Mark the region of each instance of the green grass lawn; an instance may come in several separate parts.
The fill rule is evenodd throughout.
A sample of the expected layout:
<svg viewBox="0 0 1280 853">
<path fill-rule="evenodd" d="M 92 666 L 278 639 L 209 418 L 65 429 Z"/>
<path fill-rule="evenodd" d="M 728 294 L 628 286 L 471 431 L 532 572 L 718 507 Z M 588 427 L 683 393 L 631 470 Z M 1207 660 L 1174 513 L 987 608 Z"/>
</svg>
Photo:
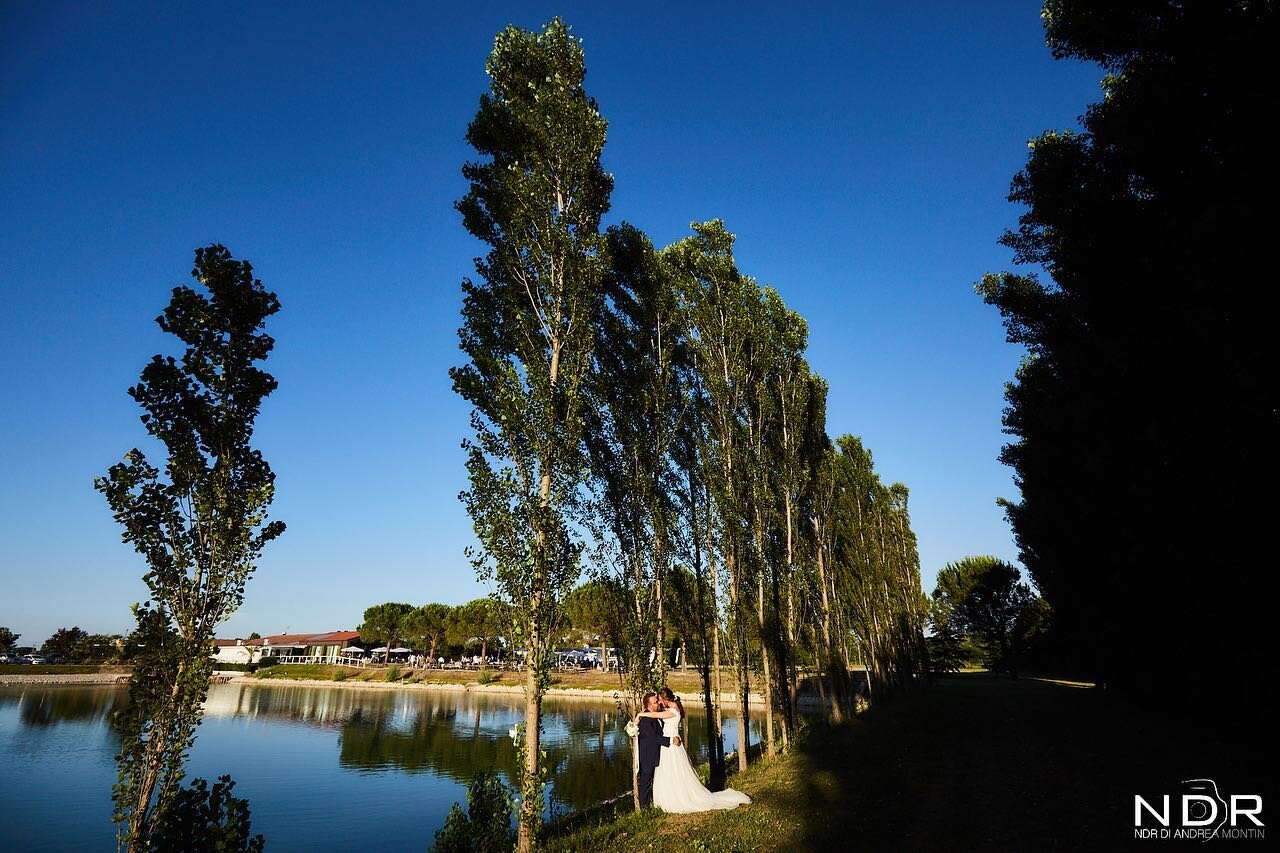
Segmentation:
<svg viewBox="0 0 1280 853">
<path fill-rule="evenodd" d="M 1015 851 L 1127 849 L 1132 843 L 1133 795 L 1175 792 L 1181 779 L 1200 776 L 1229 780 L 1237 792 L 1262 781 L 1260 759 L 1236 751 L 1214 735 L 1189 736 L 1186 720 L 1153 715 L 1124 705 L 1096 690 L 1066 682 L 1024 678 L 1018 681 L 965 672 L 876 706 L 848 725 L 813 733 L 803 749 L 730 778 L 730 785 L 751 794 L 754 804 L 731 811 L 691 815 L 626 812 L 613 821 L 606 815 L 583 819 L 571 834 L 548 839 L 549 851 L 683 851 L 974 850 Z"/>
</svg>

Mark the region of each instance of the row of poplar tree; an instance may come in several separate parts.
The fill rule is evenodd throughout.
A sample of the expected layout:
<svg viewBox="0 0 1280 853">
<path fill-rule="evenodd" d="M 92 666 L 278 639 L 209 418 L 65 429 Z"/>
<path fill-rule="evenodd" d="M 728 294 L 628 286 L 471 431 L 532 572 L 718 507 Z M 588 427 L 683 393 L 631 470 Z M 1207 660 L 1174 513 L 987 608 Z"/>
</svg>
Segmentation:
<svg viewBox="0 0 1280 853">
<path fill-rule="evenodd" d="M 519 848 L 532 849 L 543 810 L 539 738 L 542 698 L 567 596 L 585 567 L 615 596 L 613 632 L 622 645 L 631 701 L 664 681 L 667 628 L 663 587 L 678 565 L 693 575 L 686 597 L 694 611 L 714 786 L 724 782 L 719 696 L 730 687 L 744 718 L 738 728 L 738 766 L 747 762 L 747 696 L 754 688 L 763 694 L 764 749 L 771 756 L 795 734 L 798 654 L 805 647 L 829 681 L 818 680 L 832 716 L 849 713 L 851 662 L 864 661 L 872 693 L 906 681 L 923 669 L 925 611 L 905 486 L 881 484 L 868 451 L 851 435 L 831 442 L 825 431 L 826 384 L 806 363 L 807 325 L 776 293 L 738 270 L 733 237 L 719 220 L 693 224 L 691 235 L 660 251 L 633 225 L 601 228 L 614 181 L 600 164 L 607 123 L 584 89 L 584 50 L 563 22 L 554 20 L 537 33 L 511 27 L 498 35 L 486 68 L 491 82 L 466 137 L 480 157 L 462 169 L 471 189 L 457 204 L 469 232 L 489 246 L 463 287 L 462 366 L 451 371 L 455 390 L 473 406 L 473 437 L 465 442 L 469 487 L 462 496 L 481 546 L 469 554 L 479 575 L 513 608 L 512 640 L 529 653 L 520 791 Z"/>
<path fill-rule="evenodd" d="M 815 663 L 824 706 L 837 718 L 850 712 L 850 664 L 861 661 L 872 693 L 901 685 L 923 670 L 925 611 L 905 487 L 882 485 L 862 444 L 850 435 L 831 442 L 825 432 L 826 384 L 806 363 L 807 324 L 773 292 L 738 271 L 732 237 L 718 220 L 694 225 L 692 235 L 659 252 L 636 227 L 600 228 L 613 183 L 599 162 L 607 125 L 582 85 L 585 69 L 581 45 L 557 19 L 537 34 L 512 27 L 499 34 L 487 65 L 491 87 L 466 135 L 482 159 L 463 168 L 471 190 L 458 204 L 468 230 L 491 247 L 463 288 L 462 366 L 451 371 L 455 389 L 473 405 L 473 437 L 465 442 L 469 487 L 462 495 L 481 545 L 469 557 L 513 617 L 504 637 L 529 660 L 519 799 L 519 848 L 533 849 L 542 817 L 541 702 L 570 593 L 586 565 L 606 628 L 622 647 L 629 706 L 645 690 L 663 684 L 668 623 L 663 584 L 683 585 L 672 599 L 693 631 L 713 752 L 712 782 L 724 782 L 720 698 L 731 687 L 742 717 L 736 759 L 746 766 L 747 698 L 754 688 L 764 694 L 765 750 L 771 754 L 794 735 L 800 657 Z M 192 286 L 177 286 L 157 323 L 184 344 L 180 357 L 155 355 L 129 392 L 166 460 L 157 467 L 136 447 L 95 482 L 131 545 L 146 559 L 149 600 L 135 607 L 137 645 L 128 706 L 113 721 L 121 742 L 114 798 L 119 845 L 130 850 L 194 849 L 215 836 L 223 849 L 262 849 L 262 836 L 251 836 L 248 803 L 233 796 L 230 778 L 181 786 L 213 666 L 208 652 L 218 626 L 238 609 L 263 548 L 286 528 L 268 516 L 275 474 L 251 441 L 260 405 L 278 384 L 260 365 L 275 345 L 264 326 L 280 308 L 278 298 L 221 244 L 196 251 Z"/>
</svg>

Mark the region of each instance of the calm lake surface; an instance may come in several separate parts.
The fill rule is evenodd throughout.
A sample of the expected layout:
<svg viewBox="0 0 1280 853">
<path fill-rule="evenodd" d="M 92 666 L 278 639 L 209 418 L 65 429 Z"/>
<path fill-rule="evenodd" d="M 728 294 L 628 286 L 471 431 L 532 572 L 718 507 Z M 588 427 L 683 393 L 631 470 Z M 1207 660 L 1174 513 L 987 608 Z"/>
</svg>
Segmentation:
<svg viewBox="0 0 1280 853">
<path fill-rule="evenodd" d="M 509 783 L 516 758 L 508 730 L 522 719 L 522 697 L 492 694 L 331 688 L 273 684 L 213 685 L 188 767 L 188 780 L 230 774 L 236 782 L 235 795 L 249 799 L 254 832 L 264 834 L 268 850 L 426 850 L 453 802 L 465 802 L 465 785 L 477 769 L 497 769 Z M 112 709 L 126 697 L 124 687 L 18 686 L 0 688 L 0 848 L 16 850 L 114 850 L 110 792 L 116 778 L 116 740 L 108 725 Z M 551 771 L 550 810 L 557 813 L 586 807 L 630 788 L 630 755 L 624 725 L 612 704 L 582 700 L 547 700 L 544 704 L 544 743 Z M 707 761 L 705 725 L 700 709 L 689 703 L 689 747 L 698 764 Z M 736 717 L 725 711 L 725 748 L 736 743 Z M 751 743 L 759 741 L 753 719 Z"/>
</svg>

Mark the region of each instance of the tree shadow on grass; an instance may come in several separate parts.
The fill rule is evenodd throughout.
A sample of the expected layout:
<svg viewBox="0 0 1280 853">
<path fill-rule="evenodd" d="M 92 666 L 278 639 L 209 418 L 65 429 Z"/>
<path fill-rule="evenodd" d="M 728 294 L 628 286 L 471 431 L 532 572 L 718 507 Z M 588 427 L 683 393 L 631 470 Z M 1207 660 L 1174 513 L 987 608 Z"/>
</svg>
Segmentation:
<svg viewBox="0 0 1280 853">
<path fill-rule="evenodd" d="M 1034 850 L 1121 849 L 1133 843 L 1133 796 L 1139 793 L 1177 793 L 1179 780 L 1206 775 L 1239 792 L 1260 781 L 1258 763 L 1222 732 L 1197 733 L 1174 708 L 1161 712 L 1135 708 L 1099 691 L 1071 683 L 1026 678 L 1015 681 L 975 672 L 942 679 L 933 687 L 909 692 L 871 709 L 855 722 L 818 738 L 803 754 L 805 789 L 795 808 L 806 809 L 803 849 L 928 850 Z"/>
</svg>

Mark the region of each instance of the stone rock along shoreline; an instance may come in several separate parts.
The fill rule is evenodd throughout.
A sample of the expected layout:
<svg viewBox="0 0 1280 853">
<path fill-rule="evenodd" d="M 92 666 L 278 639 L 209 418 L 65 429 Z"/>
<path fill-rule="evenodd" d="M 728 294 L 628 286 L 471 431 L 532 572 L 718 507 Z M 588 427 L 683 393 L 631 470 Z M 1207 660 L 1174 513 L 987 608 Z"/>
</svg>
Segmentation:
<svg viewBox="0 0 1280 853">
<path fill-rule="evenodd" d="M 80 674 L 36 674 L 28 675 L 6 674 L 0 675 L 0 686 L 27 685 L 97 685 L 127 683 L 129 678 L 129 673 L 82 673 Z"/>
</svg>

